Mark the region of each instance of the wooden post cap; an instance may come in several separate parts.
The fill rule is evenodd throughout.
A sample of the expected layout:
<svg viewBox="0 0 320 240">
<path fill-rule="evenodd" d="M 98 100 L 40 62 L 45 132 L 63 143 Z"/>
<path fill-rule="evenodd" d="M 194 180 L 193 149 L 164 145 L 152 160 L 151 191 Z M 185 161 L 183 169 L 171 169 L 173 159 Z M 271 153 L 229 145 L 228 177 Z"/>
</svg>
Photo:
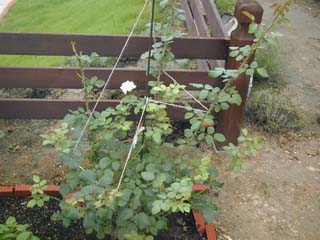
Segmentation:
<svg viewBox="0 0 320 240">
<path fill-rule="evenodd" d="M 255 19 L 255 23 L 256 23 L 260 24 L 262 21 L 263 11 L 264 11 L 261 5 L 255 0 L 238 0 L 236 4 L 235 13 L 235 17 L 238 19 L 239 23 L 245 23 L 249 24 L 252 22 L 251 21 L 247 16 L 242 13 L 244 12 L 248 12 L 252 15 L 253 15 Z"/>
</svg>

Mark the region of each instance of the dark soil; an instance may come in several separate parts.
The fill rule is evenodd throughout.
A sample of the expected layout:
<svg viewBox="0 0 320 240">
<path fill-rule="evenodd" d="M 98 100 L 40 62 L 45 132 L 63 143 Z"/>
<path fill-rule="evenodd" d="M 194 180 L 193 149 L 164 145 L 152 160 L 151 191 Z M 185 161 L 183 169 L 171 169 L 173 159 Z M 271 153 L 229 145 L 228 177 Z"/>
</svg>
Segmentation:
<svg viewBox="0 0 320 240">
<path fill-rule="evenodd" d="M 0 199 L 0 224 L 3 224 L 9 216 L 14 216 L 19 224 L 29 224 L 29 228 L 35 236 L 37 236 L 42 240 L 97 240 L 94 235 L 87 236 L 80 222 L 75 223 L 68 228 L 64 227 L 61 222 L 55 222 L 50 220 L 51 215 L 59 210 L 58 202 L 56 200 L 52 200 L 42 208 L 36 207 L 32 209 L 26 207 L 28 200 L 24 198 L 8 198 L 4 199 Z M 160 233 L 156 238 L 156 240 L 199 240 L 204 239 L 198 234 L 192 215 L 185 215 L 180 213 L 169 216 L 169 226 L 168 230 Z"/>
</svg>

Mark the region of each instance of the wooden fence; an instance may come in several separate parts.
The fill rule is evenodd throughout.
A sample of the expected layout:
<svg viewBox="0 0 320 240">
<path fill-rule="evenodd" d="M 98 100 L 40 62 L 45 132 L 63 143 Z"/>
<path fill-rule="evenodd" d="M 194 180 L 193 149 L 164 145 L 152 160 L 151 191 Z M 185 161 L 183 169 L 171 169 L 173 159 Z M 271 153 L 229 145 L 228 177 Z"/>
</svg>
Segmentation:
<svg viewBox="0 0 320 240">
<path fill-rule="evenodd" d="M 222 79 L 212 79 L 208 77 L 208 70 L 220 66 L 225 66 L 231 69 L 238 68 L 238 63 L 228 56 L 230 45 L 241 46 L 253 43 L 253 36 L 248 33 L 249 20 L 241 12 L 247 11 L 254 15 L 257 23 L 261 22 L 263 8 L 254 0 L 238 0 L 235 14 L 239 22 L 238 28 L 233 34 L 231 38 L 227 36 L 220 17 L 213 0 L 180 0 L 186 15 L 186 20 L 189 36 L 176 39 L 172 45 L 172 50 L 177 59 L 187 58 L 198 60 L 199 70 L 174 70 L 168 71 L 179 83 L 187 85 L 190 90 L 189 83 L 205 83 L 217 86 L 222 86 Z M 108 56 L 115 57 L 119 55 L 128 36 L 68 34 L 30 33 L 0 32 L 0 54 L 19 55 L 64 56 L 73 56 L 70 42 L 77 42 L 77 48 L 85 54 L 95 52 L 102 56 Z M 78 68 L 55 67 L 0 67 L 0 88 L 51 88 L 72 89 L 83 88 L 76 74 Z M 70 111 L 86 105 L 82 100 L 21 99 L 0 99 L 0 118 L 7 119 L 61 119 Z M 248 77 L 242 75 L 235 84 L 244 100 L 240 107 L 234 106 L 220 115 L 217 122 L 218 130 L 226 136 L 228 141 L 236 143 L 244 111 L 248 86 Z M 107 89 L 119 89 L 121 83 L 127 80 L 134 81 L 138 89 L 143 90 L 147 80 L 145 69 L 131 69 L 117 68 L 113 77 Z M 122 57 L 138 57 L 147 50 L 149 38 L 145 36 L 133 36 Z M 111 68 L 89 68 L 85 70 L 87 77 L 96 76 L 100 79 L 106 79 L 111 72 Z M 169 108 L 168 113 L 174 120 L 183 120 L 183 110 Z M 120 101 L 114 100 L 103 100 L 99 105 L 98 110 L 115 105 Z M 164 74 L 161 79 L 168 84 L 172 82 Z"/>
</svg>

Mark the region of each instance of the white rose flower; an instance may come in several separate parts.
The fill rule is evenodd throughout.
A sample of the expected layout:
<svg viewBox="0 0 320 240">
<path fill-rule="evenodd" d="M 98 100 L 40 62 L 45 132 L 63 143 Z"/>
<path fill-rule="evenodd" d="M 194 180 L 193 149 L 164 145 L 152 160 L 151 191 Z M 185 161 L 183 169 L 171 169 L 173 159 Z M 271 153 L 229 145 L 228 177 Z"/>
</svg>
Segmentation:
<svg viewBox="0 0 320 240">
<path fill-rule="evenodd" d="M 134 82 L 130 81 L 127 81 L 123 83 L 122 84 L 120 88 L 125 95 L 129 92 L 130 92 L 136 88 L 136 84 L 135 86 Z"/>
</svg>

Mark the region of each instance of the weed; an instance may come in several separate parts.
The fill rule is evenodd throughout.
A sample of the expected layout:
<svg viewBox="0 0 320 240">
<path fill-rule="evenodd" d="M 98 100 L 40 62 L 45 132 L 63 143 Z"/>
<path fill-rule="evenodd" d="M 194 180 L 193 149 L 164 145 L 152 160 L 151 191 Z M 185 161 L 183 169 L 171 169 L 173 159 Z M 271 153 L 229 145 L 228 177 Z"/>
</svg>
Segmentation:
<svg viewBox="0 0 320 240">
<path fill-rule="evenodd" d="M 253 93 L 251 99 L 248 105 L 248 109 L 247 114 L 250 121 L 259 126 L 265 131 L 269 133 L 286 133 L 292 131 L 299 131 L 302 127 L 302 122 L 300 117 L 291 104 L 289 100 L 285 97 L 281 96 L 273 89 L 267 89 L 269 90 L 255 91 Z"/>
<path fill-rule="evenodd" d="M 220 13 L 223 14 L 233 15 L 234 13 L 235 4 L 235 0 L 215 0 L 216 5 Z"/>
<path fill-rule="evenodd" d="M 279 49 L 279 44 L 273 44 L 275 45 L 270 45 L 266 48 L 257 50 L 255 60 L 257 62 L 259 66 L 263 67 L 267 71 L 267 75 L 260 74 L 260 73 L 256 71 L 254 77 L 258 80 L 264 80 L 268 79 L 268 81 L 270 81 L 274 83 L 279 79 L 279 72 L 280 74 L 284 67 L 284 65 L 283 61 L 281 61 Z"/>
</svg>

